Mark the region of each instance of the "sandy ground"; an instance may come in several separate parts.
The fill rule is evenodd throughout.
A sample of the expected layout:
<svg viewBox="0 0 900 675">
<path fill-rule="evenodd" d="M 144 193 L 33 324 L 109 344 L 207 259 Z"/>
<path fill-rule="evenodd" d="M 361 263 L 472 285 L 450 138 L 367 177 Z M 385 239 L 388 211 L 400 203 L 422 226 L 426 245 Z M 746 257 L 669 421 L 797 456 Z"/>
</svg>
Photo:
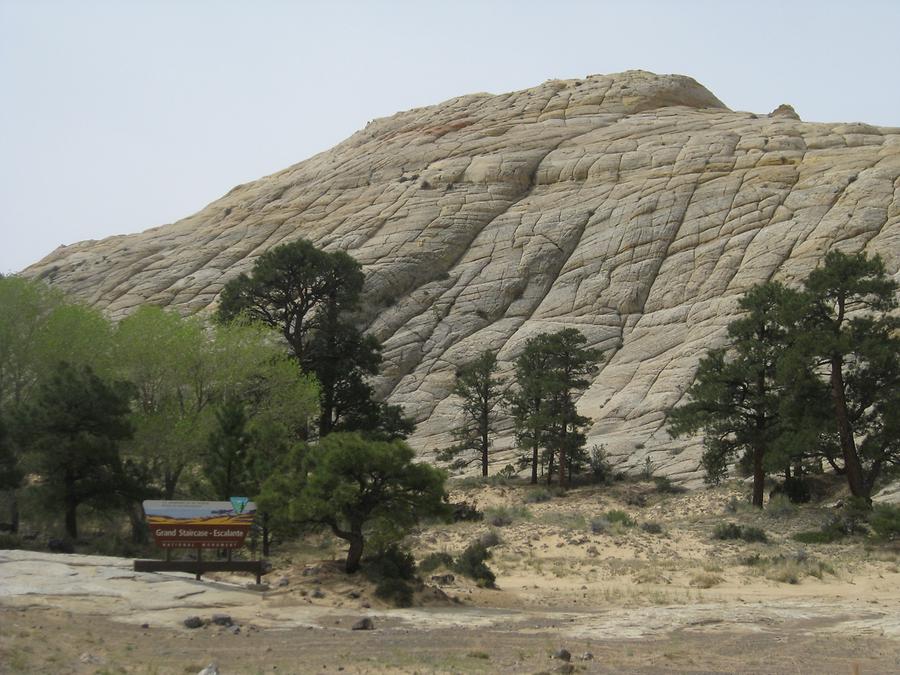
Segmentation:
<svg viewBox="0 0 900 675">
<path fill-rule="evenodd" d="M 426 526 L 409 540 L 418 559 L 434 551 L 456 552 L 490 530 L 501 537 L 489 563 L 497 574 L 497 589 L 483 589 L 458 575 L 452 583 L 428 586 L 411 609 L 395 609 L 374 597 L 371 583 L 339 572 L 340 543 L 326 539 L 295 546 L 276 554 L 268 592 L 246 590 L 247 578 L 223 576 L 198 582 L 188 575 L 134 573 L 127 559 L 0 550 L 0 672 L 105 673 L 194 673 L 215 662 L 221 673 L 402 672 L 555 672 L 566 665 L 551 655 L 562 646 L 570 651 L 575 672 L 900 673 L 900 551 L 857 538 L 843 544 L 801 545 L 789 538 L 796 531 L 817 528 L 834 510 L 826 506 L 806 507 L 784 516 L 733 507 L 739 486 L 676 495 L 658 494 L 651 483 L 581 488 L 539 503 L 529 503 L 529 486 L 474 486 L 456 491 L 453 498 L 474 501 L 487 512 L 485 522 Z M 712 541 L 712 527 L 724 520 L 761 527 L 770 536 L 767 543 Z M 188 615 L 210 618 L 214 613 L 229 613 L 239 629 L 211 625 L 191 630 L 181 624 Z M 636 525 L 596 524 L 611 508 L 627 512 Z M 365 615 L 373 618 L 375 631 L 351 631 L 351 624 Z M 640 525 L 657 523 L 663 531 L 651 534 Z"/>
</svg>

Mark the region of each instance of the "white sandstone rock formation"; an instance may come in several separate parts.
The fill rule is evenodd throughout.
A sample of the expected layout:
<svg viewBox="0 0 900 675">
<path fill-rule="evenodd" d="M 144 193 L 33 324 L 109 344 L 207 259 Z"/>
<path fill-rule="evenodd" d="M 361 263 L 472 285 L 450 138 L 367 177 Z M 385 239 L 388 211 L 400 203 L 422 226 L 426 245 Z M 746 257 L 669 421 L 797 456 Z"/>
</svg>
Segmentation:
<svg viewBox="0 0 900 675">
<path fill-rule="evenodd" d="M 579 80 L 549 81 L 532 89 L 500 95 L 476 94 L 376 120 L 334 148 L 272 175 L 236 188 L 192 217 L 141 233 L 61 247 L 27 270 L 119 318 L 143 303 L 157 303 L 188 313 L 210 310 L 225 281 L 250 268 L 261 251 L 303 236 L 325 249 L 344 249 L 363 263 L 367 276 L 366 326 L 384 343 L 386 366 L 377 391 L 412 414 L 420 425 L 411 443 L 424 453 L 446 444 L 458 407 L 449 395 L 455 368 L 486 348 L 496 349 L 506 372 L 527 337 L 543 331 L 575 326 L 606 354 L 602 368 L 578 405 L 594 421 L 588 443 L 602 444 L 623 468 L 640 469 L 648 458 L 658 473 L 690 481 L 698 477 L 699 440 L 672 442 L 664 429 L 666 411 L 681 399 L 705 350 L 721 343 L 739 297 L 750 285 L 773 278 L 793 282 L 805 276 L 831 248 L 882 254 L 892 275 L 900 269 L 900 130 L 855 123 L 803 123 L 788 105 L 767 116 L 729 110 L 700 84 L 686 77 L 634 71 Z M 511 448 L 509 433 L 497 448 Z M 500 453 L 500 467 L 513 456 Z"/>
</svg>

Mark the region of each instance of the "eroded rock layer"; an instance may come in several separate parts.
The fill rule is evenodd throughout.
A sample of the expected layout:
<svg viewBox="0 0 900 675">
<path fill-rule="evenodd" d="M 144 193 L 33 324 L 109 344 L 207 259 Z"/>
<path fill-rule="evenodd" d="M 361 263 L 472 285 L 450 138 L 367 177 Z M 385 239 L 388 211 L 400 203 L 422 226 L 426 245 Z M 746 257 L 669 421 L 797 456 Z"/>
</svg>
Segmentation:
<svg viewBox="0 0 900 675">
<path fill-rule="evenodd" d="M 385 345 L 386 369 L 376 384 L 380 394 L 405 407 L 420 423 L 412 443 L 425 453 L 447 444 L 458 406 L 449 395 L 455 368 L 485 348 L 497 350 L 506 373 L 526 338 L 542 331 L 578 327 L 605 355 L 603 367 L 578 405 L 594 422 L 588 443 L 602 444 L 622 468 L 641 469 L 648 459 L 658 474 L 695 480 L 700 452 L 699 440 L 672 442 L 664 428 L 666 411 L 681 399 L 705 350 L 722 342 L 740 295 L 752 284 L 774 278 L 791 282 L 805 276 L 831 248 L 882 254 L 892 275 L 900 268 L 900 130 L 867 125 L 804 123 L 788 105 L 767 116 L 732 111 L 691 78 L 632 72 L 581 80 L 551 81 L 532 89 L 501 95 L 476 94 L 377 120 L 335 147 L 278 173 L 234 189 L 195 215 L 142 233 L 61 247 L 28 270 L 119 318 L 144 302 L 166 305 L 187 313 L 211 309 L 225 281 L 250 268 L 261 251 L 302 236 L 327 249 L 345 249 L 364 264 L 367 275 L 366 325 Z M 514 456 L 510 449 L 497 455 L 501 467 Z M 508 429 L 497 448 L 512 447 Z"/>
</svg>

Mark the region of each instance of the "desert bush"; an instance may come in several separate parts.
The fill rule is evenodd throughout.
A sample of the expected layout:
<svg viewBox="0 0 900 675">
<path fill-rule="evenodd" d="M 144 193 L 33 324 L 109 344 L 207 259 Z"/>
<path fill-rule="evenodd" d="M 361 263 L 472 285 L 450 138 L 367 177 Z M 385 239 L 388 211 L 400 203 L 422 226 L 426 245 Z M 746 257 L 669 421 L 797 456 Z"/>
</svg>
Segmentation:
<svg viewBox="0 0 900 675">
<path fill-rule="evenodd" d="M 480 587 L 495 588 L 495 573 L 486 565 L 486 560 L 491 559 L 491 551 L 479 541 L 471 544 L 462 552 L 455 562 L 453 569 L 460 574 L 475 580 Z"/>
<path fill-rule="evenodd" d="M 530 489 L 525 493 L 523 500 L 527 504 L 534 503 L 540 503 L 550 501 L 553 496 L 547 488 L 541 487 Z"/>
<path fill-rule="evenodd" d="M 873 509 L 869 517 L 869 523 L 873 531 L 877 538 L 884 540 L 892 541 L 900 538 L 900 506 L 889 504 L 878 504 Z"/>
<path fill-rule="evenodd" d="M 720 540 L 734 540 L 739 539 L 748 542 L 767 542 L 767 536 L 763 530 L 759 528 L 751 526 L 741 526 L 735 523 L 730 522 L 717 524 L 713 532 L 713 539 Z"/>
<path fill-rule="evenodd" d="M 605 512 L 604 516 L 610 523 L 614 524 L 618 523 L 624 527 L 631 527 L 635 525 L 635 521 L 624 511 L 616 509 Z"/>
<path fill-rule="evenodd" d="M 732 496 L 726 504 L 725 507 L 725 511 L 731 514 L 735 514 L 748 511 L 753 508 L 749 502 L 745 499 L 741 499 L 736 496 Z"/>
<path fill-rule="evenodd" d="M 776 518 L 784 518 L 791 517 L 796 514 L 797 510 L 796 506 L 786 494 L 776 494 L 770 498 L 766 508 L 767 514 Z"/>
<path fill-rule="evenodd" d="M 590 527 L 593 534 L 606 534 L 611 528 L 611 524 L 605 517 L 599 517 L 591 520 Z"/>
<path fill-rule="evenodd" d="M 434 552 L 427 555 L 418 565 L 419 570 L 423 573 L 430 573 L 442 567 L 452 570 L 454 563 L 453 557 L 449 553 L 443 552 Z"/>
<path fill-rule="evenodd" d="M 499 534 L 495 531 L 491 530 L 483 534 L 479 539 L 480 543 L 487 548 L 490 548 L 498 545 L 502 543 L 502 540 Z"/>
<path fill-rule="evenodd" d="M 393 544 L 365 560 L 362 567 L 365 576 L 376 584 L 375 595 L 380 598 L 390 601 L 398 607 L 408 607 L 412 602 L 414 588 L 411 582 L 415 580 L 416 572 L 416 563 L 411 553 Z"/>
<path fill-rule="evenodd" d="M 662 476 L 653 477 L 653 481 L 657 492 L 665 494 L 676 494 L 686 492 L 685 488 L 672 482 L 670 478 Z"/>
<path fill-rule="evenodd" d="M 690 586 L 706 589 L 706 588 L 710 588 L 724 581 L 722 577 L 716 574 L 704 571 L 704 572 L 695 573 L 690 580 Z"/>
<path fill-rule="evenodd" d="M 653 521 L 648 521 L 641 524 L 641 529 L 646 532 L 650 534 L 663 534 L 663 528 L 661 524 L 657 522 Z"/>
<path fill-rule="evenodd" d="M 530 517 L 530 513 L 525 507 L 514 507 L 500 506 L 490 508 L 485 510 L 485 516 L 488 523 L 495 527 L 503 527 L 512 524 L 515 520 L 526 519 Z"/>
<path fill-rule="evenodd" d="M 589 460 L 589 466 L 592 479 L 595 482 L 610 482 L 613 475 L 612 465 L 608 460 L 605 451 L 605 447 L 601 445 L 595 445 L 590 449 Z"/>
<path fill-rule="evenodd" d="M 473 522 L 481 521 L 485 515 L 478 510 L 476 504 L 465 501 L 453 503 L 450 504 L 452 511 L 454 522 L 466 521 Z"/>
<path fill-rule="evenodd" d="M 507 481 L 512 479 L 516 477 L 517 473 L 516 467 L 511 464 L 507 464 L 495 474 L 498 478 Z"/>
</svg>

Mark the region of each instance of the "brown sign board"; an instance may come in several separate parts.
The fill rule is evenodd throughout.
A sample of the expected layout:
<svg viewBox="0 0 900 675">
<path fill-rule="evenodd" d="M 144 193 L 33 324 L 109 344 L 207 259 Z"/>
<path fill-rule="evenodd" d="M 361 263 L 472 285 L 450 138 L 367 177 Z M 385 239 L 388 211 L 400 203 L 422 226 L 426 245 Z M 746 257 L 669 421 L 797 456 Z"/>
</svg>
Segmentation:
<svg viewBox="0 0 900 675">
<path fill-rule="evenodd" d="M 230 501 L 172 501 L 150 500 L 142 502 L 148 525 L 156 544 L 163 548 L 201 548 L 224 549 L 242 547 L 256 515 L 256 505 L 244 499 L 235 498 Z"/>
</svg>

